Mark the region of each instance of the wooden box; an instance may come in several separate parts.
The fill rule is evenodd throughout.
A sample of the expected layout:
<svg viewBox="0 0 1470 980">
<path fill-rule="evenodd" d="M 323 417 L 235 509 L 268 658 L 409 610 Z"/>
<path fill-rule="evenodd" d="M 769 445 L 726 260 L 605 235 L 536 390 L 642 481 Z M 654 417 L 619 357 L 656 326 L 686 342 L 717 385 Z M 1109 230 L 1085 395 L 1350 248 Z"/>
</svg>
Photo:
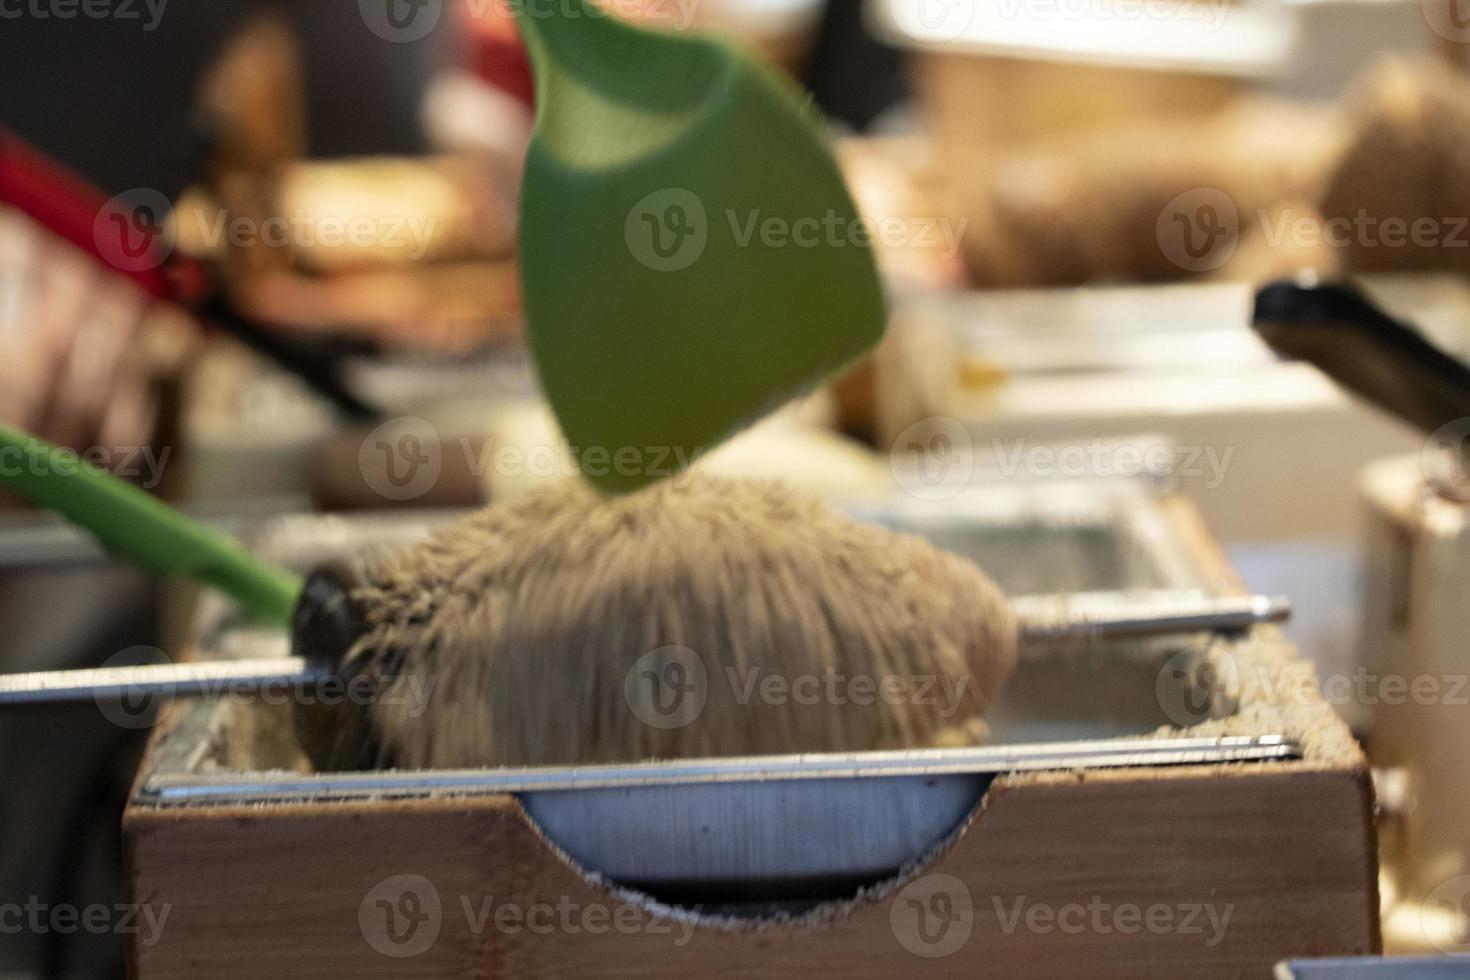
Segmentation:
<svg viewBox="0 0 1470 980">
<path fill-rule="evenodd" d="M 999 742 L 1028 729 L 1026 716 L 1053 712 L 1052 729 L 1074 716 L 1086 734 L 1113 733 L 1120 739 L 1169 737 L 1181 694 L 1209 696 L 1192 734 L 1280 734 L 1300 741 L 1301 758 L 1247 763 L 1069 770 L 1000 775 L 978 786 L 976 804 L 945 839 L 895 872 L 821 904 L 674 907 L 629 891 L 570 860 L 513 795 L 431 793 L 392 799 L 172 803 L 157 794 L 160 772 L 263 769 L 293 764 L 278 716 L 245 705 L 173 705 L 158 729 L 125 821 L 133 899 L 168 915 L 159 934 L 133 941 L 132 968 L 140 978 L 185 977 L 793 976 L 1198 977 L 1264 976 L 1282 958 L 1370 953 L 1379 947 L 1372 790 L 1363 758 L 1346 729 L 1317 695 L 1311 673 L 1275 629 L 1264 627 L 1232 641 L 1179 640 L 1162 649 L 1075 650 L 1027 658 L 992 725 Z M 1218 592 L 1240 588 L 1185 502 L 1169 497 L 1154 510 L 1203 583 Z"/>
</svg>

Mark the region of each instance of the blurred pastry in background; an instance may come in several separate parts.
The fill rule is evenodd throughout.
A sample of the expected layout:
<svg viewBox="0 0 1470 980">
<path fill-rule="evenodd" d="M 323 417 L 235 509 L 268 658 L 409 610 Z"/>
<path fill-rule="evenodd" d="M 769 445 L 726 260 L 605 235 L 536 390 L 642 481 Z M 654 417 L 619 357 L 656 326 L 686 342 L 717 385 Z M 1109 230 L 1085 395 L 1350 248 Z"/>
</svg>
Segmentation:
<svg viewBox="0 0 1470 980">
<path fill-rule="evenodd" d="M 1128 123 L 1056 142 L 1047 149 L 1009 156 L 981 175 L 966 198 L 972 220 L 966 233 L 966 258 L 976 285 L 987 287 L 1046 286 L 1084 283 L 1096 279 L 1170 279 L 1208 270 L 1160 245 L 1160 217 L 1175 208 L 1185 220 L 1216 223 L 1195 229 L 1201 236 L 1224 236 L 1208 242 L 1215 255 L 1224 255 L 1235 243 L 1248 219 L 1286 200 L 1316 200 L 1324 170 L 1334 158 L 1343 139 L 1339 117 L 1321 109 L 1273 99 L 1248 98 L 1206 120 L 1174 119 Z"/>
<path fill-rule="evenodd" d="M 296 229 L 290 253 L 294 266 L 318 274 L 367 268 L 401 267 L 411 263 L 433 263 L 457 260 L 505 258 L 514 250 L 516 188 L 497 186 L 493 175 L 472 158 L 448 156 L 423 158 L 376 158 L 288 163 L 274 188 L 275 213 Z"/>
<path fill-rule="evenodd" d="M 282 331 L 349 335 L 387 348 L 462 351 L 513 340 L 518 336 L 519 294 L 512 258 L 519 172 L 512 160 L 522 150 L 529 115 L 463 110 L 483 103 L 483 88 L 472 84 L 431 89 L 425 109 L 427 131 L 444 137 L 445 152 L 427 156 L 306 159 L 303 51 L 289 23 L 264 15 L 236 37 L 200 84 L 201 115 L 209 120 L 215 143 L 205 173 L 176 203 L 173 221 L 175 246 L 186 255 L 206 259 L 224 272 L 232 302 L 241 312 Z M 456 124 L 447 132 L 443 121 L 451 112 Z"/>
<path fill-rule="evenodd" d="M 1060 286 L 1112 279 L 1151 280 L 1203 277 L 1259 281 L 1310 267 L 1320 272 L 1449 269 L 1470 269 L 1470 232 L 1461 216 L 1470 215 L 1470 80 L 1440 61 L 1391 59 L 1374 67 L 1333 107 L 1261 97 L 1246 97 L 1210 117 L 1131 122 L 1047 143 L 1043 148 L 1001 155 L 957 189 L 968 217 L 964 254 L 974 284 L 983 287 Z"/>
<path fill-rule="evenodd" d="M 1435 269 L 1470 270 L 1470 123 L 1470 78 L 1439 60 L 1406 61 L 1394 58 L 1379 65 L 1350 90 L 1344 101 L 1352 132 L 1340 160 L 1327 183 L 1320 207 L 1325 219 L 1336 222 L 1335 235 L 1353 268 L 1362 271 Z"/>
<path fill-rule="evenodd" d="M 241 214 L 243 208 L 259 207 L 243 200 L 233 207 L 199 190 L 186 196 L 174 213 L 179 249 L 196 256 L 241 253 L 221 259 L 233 272 L 230 292 L 241 311 L 282 331 L 340 333 L 372 341 L 386 348 L 461 351 L 514 341 L 519 337 L 519 288 L 513 257 L 515 191 L 496 181 L 492 170 L 470 156 L 294 162 L 280 166 L 273 180 L 254 183 L 268 206 Z M 245 234 L 219 234 L 222 227 L 241 227 Z"/>
</svg>

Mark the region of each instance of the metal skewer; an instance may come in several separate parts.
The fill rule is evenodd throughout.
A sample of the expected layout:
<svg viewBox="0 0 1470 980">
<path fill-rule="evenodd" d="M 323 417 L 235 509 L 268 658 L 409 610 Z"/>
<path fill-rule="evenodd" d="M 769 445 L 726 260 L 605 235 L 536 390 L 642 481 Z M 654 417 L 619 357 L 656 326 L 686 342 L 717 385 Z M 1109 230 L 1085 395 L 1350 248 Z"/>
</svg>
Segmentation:
<svg viewBox="0 0 1470 980">
<path fill-rule="evenodd" d="M 0 675 L 0 704 L 35 702 L 58 702 L 152 695 L 190 695 L 207 696 L 316 683 L 331 676 L 330 665 L 311 663 L 301 657 L 287 657 L 170 663 L 17 673 Z"/>
<path fill-rule="evenodd" d="M 1080 642 L 1140 638 L 1192 632 L 1235 632 L 1255 625 L 1283 621 L 1290 616 L 1290 604 L 1285 598 L 1254 595 L 1231 597 L 1155 594 L 1140 599 L 1107 597 L 1104 601 L 1076 595 L 1020 597 L 1013 601 L 1021 643 Z M 234 694 L 269 688 L 315 684 L 332 676 L 332 665 L 290 656 L 267 658 L 207 661 L 0 674 L 0 704 L 81 701 L 110 697 L 157 695 L 180 696 Z"/>
<path fill-rule="evenodd" d="M 208 783 L 202 783 L 196 774 L 154 775 L 141 789 L 142 798 L 162 804 L 208 801 L 230 803 L 253 802 L 311 794 L 338 799 L 372 799 L 442 793 L 564 792 L 803 780 L 927 777 L 1086 768 L 1181 765 L 1290 759 L 1301 756 L 1297 740 L 1278 735 L 1125 740 L 1109 739 L 938 749 L 698 759 L 582 766 L 333 773 L 212 773 Z"/>
<path fill-rule="evenodd" d="M 972 814 L 996 773 L 1280 761 L 1300 757 L 1297 741 L 1275 733 L 1258 736 L 1091 740 L 899 751 L 676 760 L 588 766 L 320 773 L 195 771 L 151 774 L 138 789 L 136 803 L 161 807 L 240 806 L 358 800 L 417 799 L 515 793 L 537 828 L 578 863 L 614 881 L 643 890 L 688 888 L 708 896 L 711 889 L 736 884 L 748 895 L 792 896 L 889 877 L 929 852 Z"/>
<path fill-rule="evenodd" d="M 1244 630 L 1258 624 L 1283 622 L 1290 617 L 1291 607 L 1288 598 L 1257 595 L 1220 597 L 1182 596 L 1165 592 L 1120 599 L 1111 595 L 1099 598 L 1073 594 L 1022 596 L 1010 602 L 1017 621 L 1020 642 L 1134 639 L 1192 632 L 1228 633 Z"/>
</svg>

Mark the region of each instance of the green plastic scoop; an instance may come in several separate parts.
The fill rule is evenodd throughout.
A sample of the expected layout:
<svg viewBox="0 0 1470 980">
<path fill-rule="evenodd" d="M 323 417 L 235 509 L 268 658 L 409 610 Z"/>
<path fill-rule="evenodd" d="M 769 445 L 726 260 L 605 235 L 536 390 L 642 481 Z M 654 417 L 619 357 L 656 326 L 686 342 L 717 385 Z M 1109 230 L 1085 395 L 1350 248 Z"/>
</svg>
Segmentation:
<svg viewBox="0 0 1470 980">
<path fill-rule="evenodd" d="M 0 484 L 11 488 L 35 504 L 53 511 L 94 534 L 109 551 L 159 574 L 183 577 L 209 584 L 236 599 L 251 614 L 264 622 L 289 623 L 303 584 L 294 573 L 253 557 L 236 541 L 176 511 L 145 492 L 82 460 L 77 454 L 11 428 L 0 426 Z"/>
<path fill-rule="evenodd" d="M 519 258 L 530 346 L 547 396 L 585 476 L 603 492 L 627 492 L 671 474 L 740 428 L 849 363 L 877 342 L 884 327 L 883 299 L 868 237 L 820 132 L 820 120 L 802 92 L 748 55 L 720 41 L 640 30 L 613 19 L 584 0 L 516 4 L 536 78 L 537 113 L 521 190 Z"/>
</svg>

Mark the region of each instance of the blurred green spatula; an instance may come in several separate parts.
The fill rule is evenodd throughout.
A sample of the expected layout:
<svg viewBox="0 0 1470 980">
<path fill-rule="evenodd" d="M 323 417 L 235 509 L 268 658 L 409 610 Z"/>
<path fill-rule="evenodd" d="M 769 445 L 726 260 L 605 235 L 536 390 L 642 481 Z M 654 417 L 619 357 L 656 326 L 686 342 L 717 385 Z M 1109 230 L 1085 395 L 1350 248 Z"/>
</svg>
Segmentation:
<svg viewBox="0 0 1470 980">
<path fill-rule="evenodd" d="M 90 532 L 111 552 L 159 574 L 182 577 L 210 584 L 239 601 L 251 614 L 262 621 L 283 624 L 290 621 L 303 585 L 295 574 L 254 557 L 232 539 L 180 513 L 141 490 L 83 461 L 73 452 L 8 427 L 0 426 L 0 483 Z"/>
<path fill-rule="evenodd" d="M 626 492 L 660 479 L 783 401 L 810 388 L 875 344 L 884 329 L 883 301 L 869 242 L 824 140 L 816 112 L 795 86 L 728 44 L 705 38 L 652 33 L 618 22 L 584 0 L 516 4 L 536 78 L 537 113 L 520 196 L 519 257 L 529 339 L 544 388 L 585 476 L 603 492 Z"/>
</svg>

